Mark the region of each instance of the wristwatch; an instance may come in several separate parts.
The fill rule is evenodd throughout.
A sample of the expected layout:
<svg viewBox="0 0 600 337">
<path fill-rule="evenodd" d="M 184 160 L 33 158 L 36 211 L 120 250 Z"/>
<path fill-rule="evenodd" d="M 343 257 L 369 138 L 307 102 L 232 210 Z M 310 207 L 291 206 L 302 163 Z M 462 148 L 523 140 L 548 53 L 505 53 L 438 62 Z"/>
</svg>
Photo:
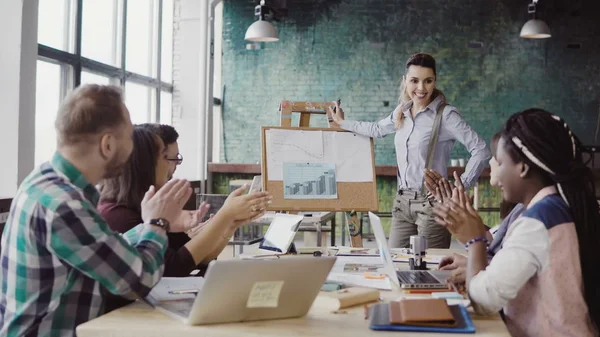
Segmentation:
<svg viewBox="0 0 600 337">
<path fill-rule="evenodd" d="M 149 222 L 150 225 L 153 225 L 162 228 L 167 232 L 171 231 L 170 230 L 170 225 L 169 221 L 163 218 L 158 218 L 154 219 L 151 219 Z"/>
</svg>

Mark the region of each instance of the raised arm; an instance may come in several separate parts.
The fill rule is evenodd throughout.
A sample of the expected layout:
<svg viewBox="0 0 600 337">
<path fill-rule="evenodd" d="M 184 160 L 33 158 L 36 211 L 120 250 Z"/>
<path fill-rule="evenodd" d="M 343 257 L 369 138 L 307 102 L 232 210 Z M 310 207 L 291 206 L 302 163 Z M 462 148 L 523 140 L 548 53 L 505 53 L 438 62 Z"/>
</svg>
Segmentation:
<svg viewBox="0 0 600 337">
<path fill-rule="evenodd" d="M 167 242 L 166 230 L 150 224 L 137 225 L 123 236 L 110 230 L 106 222 L 97 212 L 94 206 L 86 200 L 75 199 L 62 202 L 51 209 L 46 209 L 46 218 L 50 219 L 46 229 L 46 247 L 65 263 L 100 283 L 111 293 L 125 295 L 133 292 L 144 297 L 159 280 L 163 273 L 164 263 L 163 258 Z M 191 189 L 188 182 L 184 180 L 172 179 L 157 192 L 152 186 L 146 193 L 141 205 L 143 222 L 148 223 L 152 219 L 163 218 L 170 222 L 174 220 L 191 194 Z"/>
<path fill-rule="evenodd" d="M 102 218 L 95 212 L 90 204 L 84 201 L 72 200 L 63 203 L 56 208 L 56 212 L 46 215 L 51 217 L 52 221 L 48 225 L 48 248 L 63 261 L 87 276 L 99 282 L 110 292 L 119 295 L 123 295 L 134 292 L 143 296 L 159 281 L 163 271 L 163 258 L 167 240 L 165 230 L 151 225 L 139 225 L 130 230 L 124 237 L 110 230 Z"/>
<path fill-rule="evenodd" d="M 208 222 L 185 246 L 189 251 L 196 264 L 207 263 L 218 256 L 234 234 L 236 229 L 253 220 L 263 215 L 267 206 L 271 202 L 272 198 L 267 192 L 253 192 L 245 194 L 249 186 L 245 185 L 231 193 L 219 211 Z"/>
<path fill-rule="evenodd" d="M 381 138 L 387 135 L 395 132 L 395 125 L 394 120 L 396 115 L 396 111 L 400 111 L 398 107 L 386 117 L 378 122 L 362 122 L 343 119 L 344 113 L 336 101 L 336 112 L 330 110 L 332 117 L 337 124 L 339 124 L 342 129 L 350 131 L 360 135 L 376 138 Z"/>
</svg>

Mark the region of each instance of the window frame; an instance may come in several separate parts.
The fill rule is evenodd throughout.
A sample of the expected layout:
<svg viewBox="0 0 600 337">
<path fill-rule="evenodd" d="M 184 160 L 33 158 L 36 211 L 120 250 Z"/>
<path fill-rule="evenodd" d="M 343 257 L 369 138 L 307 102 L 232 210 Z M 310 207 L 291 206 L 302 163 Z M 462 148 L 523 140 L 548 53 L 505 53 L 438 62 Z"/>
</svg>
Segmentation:
<svg viewBox="0 0 600 337">
<path fill-rule="evenodd" d="M 172 121 L 160 121 L 161 110 L 161 91 L 173 93 L 173 84 L 162 81 L 161 77 L 162 55 L 163 0 L 154 0 L 155 7 L 157 3 L 158 16 L 154 18 L 157 24 L 156 28 L 156 47 L 157 53 L 155 66 L 153 65 L 156 76 L 148 76 L 127 70 L 126 65 L 127 50 L 126 46 L 127 36 L 127 0 L 122 0 L 122 6 L 117 6 L 121 13 L 115 13 L 121 22 L 120 41 L 116 39 L 120 44 L 120 66 L 118 67 L 85 57 L 81 55 L 83 16 L 83 0 L 71 0 L 75 7 L 74 30 L 74 53 L 69 52 L 38 43 L 38 59 L 62 65 L 70 65 L 72 70 L 63 72 L 61 80 L 61 94 L 63 98 L 70 88 L 78 87 L 81 82 L 81 74 L 84 68 L 88 71 L 119 80 L 121 87 L 125 88 L 125 82 L 131 82 L 146 86 L 154 90 L 154 116 L 149 118 L 158 122 L 171 124 Z M 64 11 L 71 13 L 70 7 Z M 69 16 L 69 20 L 74 19 Z M 70 67 L 60 67 L 66 69 Z"/>
</svg>

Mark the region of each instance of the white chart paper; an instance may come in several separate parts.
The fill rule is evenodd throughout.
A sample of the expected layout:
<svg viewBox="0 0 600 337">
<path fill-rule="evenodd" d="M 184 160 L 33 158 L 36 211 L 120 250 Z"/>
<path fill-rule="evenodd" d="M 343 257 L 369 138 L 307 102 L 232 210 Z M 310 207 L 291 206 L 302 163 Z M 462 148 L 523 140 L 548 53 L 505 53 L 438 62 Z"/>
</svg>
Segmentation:
<svg viewBox="0 0 600 337">
<path fill-rule="evenodd" d="M 371 154 L 371 142 L 370 138 L 347 132 L 270 129 L 265 132 L 266 143 L 268 179 L 272 181 L 284 181 L 283 163 L 335 163 L 336 182 L 374 182 L 373 164 Z"/>
<path fill-rule="evenodd" d="M 267 161 L 268 179 L 274 181 L 283 181 L 283 163 L 288 162 L 305 163 L 309 162 L 314 163 L 323 162 L 324 157 L 323 150 L 323 140 L 322 131 L 287 130 L 275 129 L 271 129 L 266 131 Z"/>
</svg>

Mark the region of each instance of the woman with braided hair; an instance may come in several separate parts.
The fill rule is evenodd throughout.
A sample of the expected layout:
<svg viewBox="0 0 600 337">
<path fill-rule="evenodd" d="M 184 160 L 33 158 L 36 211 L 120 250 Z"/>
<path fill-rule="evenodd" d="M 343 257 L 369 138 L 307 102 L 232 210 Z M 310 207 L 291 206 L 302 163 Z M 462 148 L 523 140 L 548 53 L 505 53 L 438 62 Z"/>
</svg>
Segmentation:
<svg viewBox="0 0 600 337">
<path fill-rule="evenodd" d="M 509 226 L 500 250 L 488 264 L 486 252 L 488 245 L 480 218 L 463 196 L 435 206 L 436 221 L 444 226 L 466 245 L 468 252 L 467 287 L 470 298 L 476 310 L 481 313 L 491 313 L 502 310 L 509 331 L 515 336 L 598 336 L 600 321 L 600 255 L 598 247 L 600 243 L 600 216 L 592 173 L 583 163 L 580 150 L 580 142 L 561 118 L 543 110 L 529 109 L 511 116 L 504 127 L 497 151 L 497 178 L 505 200 L 526 205 L 524 213 Z"/>
</svg>

